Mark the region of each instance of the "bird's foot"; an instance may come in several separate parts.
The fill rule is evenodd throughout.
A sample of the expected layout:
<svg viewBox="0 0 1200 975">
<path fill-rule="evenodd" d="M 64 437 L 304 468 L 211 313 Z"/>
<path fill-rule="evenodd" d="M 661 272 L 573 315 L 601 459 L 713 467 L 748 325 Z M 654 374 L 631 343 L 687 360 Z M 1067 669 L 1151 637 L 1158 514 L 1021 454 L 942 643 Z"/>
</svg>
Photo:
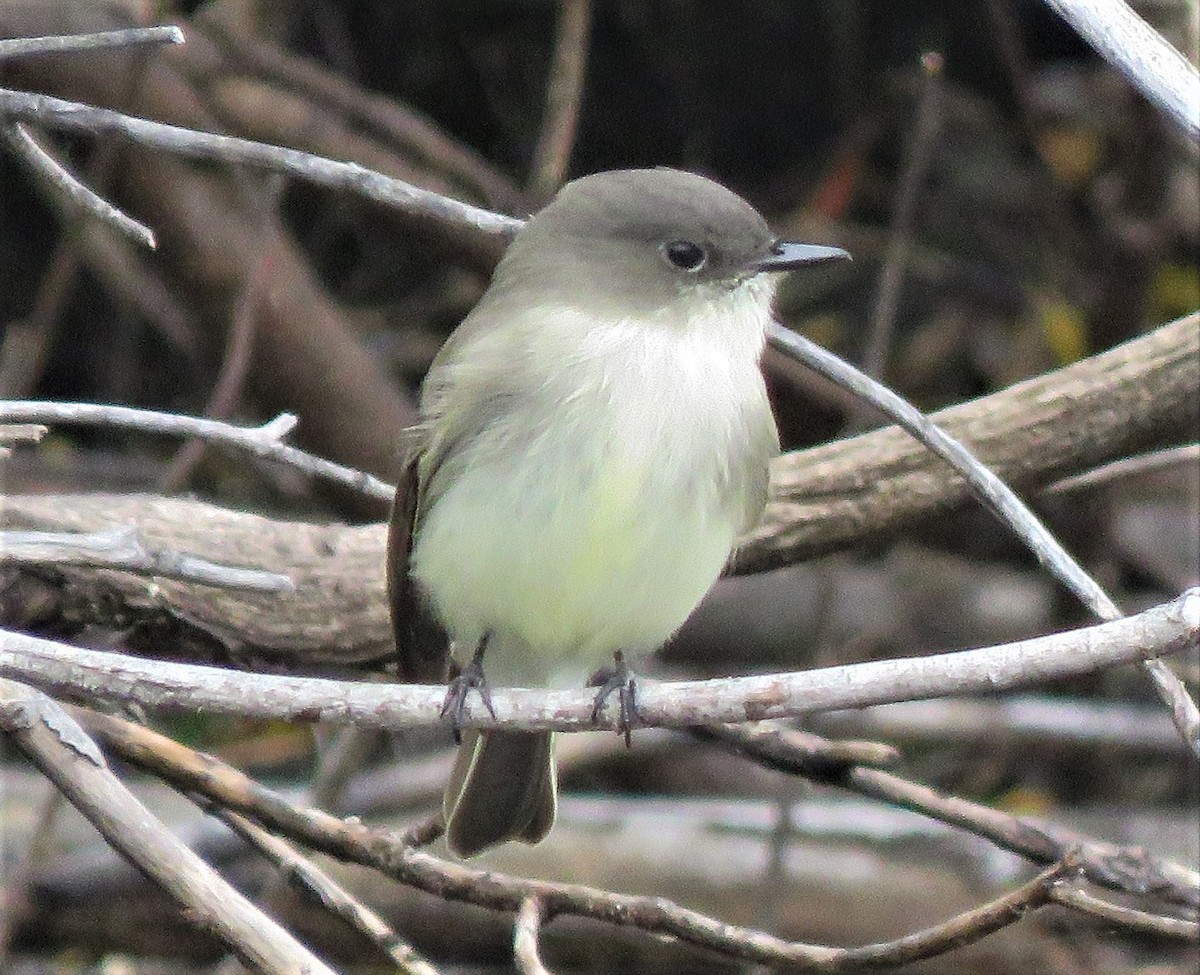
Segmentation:
<svg viewBox="0 0 1200 975">
<path fill-rule="evenodd" d="M 496 717 L 490 691 L 482 665 L 482 653 L 477 651 L 475 657 L 450 681 L 440 713 L 440 717 L 449 719 L 456 744 L 462 744 L 461 726 L 466 707 L 466 702 L 471 690 L 476 690 L 492 718 Z"/>
<path fill-rule="evenodd" d="M 600 688 L 595 697 L 592 712 L 592 720 L 597 721 L 611 694 L 617 693 L 619 697 L 619 709 L 617 725 L 617 733 L 623 735 L 627 747 L 631 747 L 631 729 L 633 721 L 637 718 L 636 701 L 637 684 L 635 675 L 628 665 L 621 650 L 616 650 L 613 655 L 613 667 L 599 672 L 592 679 L 591 684 L 598 684 Z"/>
</svg>

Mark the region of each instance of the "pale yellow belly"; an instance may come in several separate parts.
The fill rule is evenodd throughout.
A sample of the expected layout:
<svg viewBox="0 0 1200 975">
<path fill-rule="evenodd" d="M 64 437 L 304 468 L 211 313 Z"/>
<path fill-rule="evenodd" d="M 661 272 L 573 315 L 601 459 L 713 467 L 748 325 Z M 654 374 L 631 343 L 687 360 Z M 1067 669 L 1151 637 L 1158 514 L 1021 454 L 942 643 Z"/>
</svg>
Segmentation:
<svg viewBox="0 0 1200 975">
<path fill-rule="evenodd" d="M 472 477 L 448 487 L 424 518 L 413 557 L 413 573 L 430 594 L 452 637 L 470 648 L 484 632 L 492 632 L 485 666 L 493 684 L 574 685 L 609 660 L 616 648 L 635 653 L 656 648 L 679 627 L 719 574 L 736 539 L 735 513 L 718 511 L 710 500 L 671 489 L 653 463 L 610 463 L 592 478 L 581 478 L 568 451 L 557 470 L 534 462 L 503 469 L 476 468 Z M 552 492 L 552 483 L 566 489 Z"/>
</svg>

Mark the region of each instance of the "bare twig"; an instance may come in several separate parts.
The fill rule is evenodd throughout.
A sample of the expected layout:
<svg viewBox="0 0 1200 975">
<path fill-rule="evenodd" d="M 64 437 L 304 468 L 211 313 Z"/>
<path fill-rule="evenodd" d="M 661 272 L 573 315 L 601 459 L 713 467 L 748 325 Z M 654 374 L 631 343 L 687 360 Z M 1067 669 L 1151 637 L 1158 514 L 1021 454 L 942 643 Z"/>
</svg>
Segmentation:
<svg viewBox="0 0 1200 975">
<path fill-rule="evenodd" d="M 207 798 L 196 798 L 201 807 L 224 823 L 278 868 L 294 888 L 314 900 L 362 934 L 407 975 L 438 975 L 437 970 L 410 945 L 401 939 L 379 915 L 356 899 L 339 883 L 289 844 L 239 814 L 222 808 Z"/>
<path fill-rule="evenodd" d="M 1048 903 L 1053 886 L 1063 874 L 1074 867 L 1068 860 L 1054 865 L 1012 892 L 962 914 L 944 923 L 889 942 L 848 949 L 840 949 L 842 963 L 834 970 L 842 970 L 872 966 L 897 966 L 941 954 L 975 941 L 1021 919 L 1027 911 L 1040 907 Z"/>
<path fill-rule="evenodd" d="M 265 250 L 262 257 L 247 274 L 233 312 L 222 363 L 203 411 L 206 418 L 223 421 L 234 412 L 240 400 L 253 356 L 254 339 L 262 301 L 271 275 L 273 261 L 270 253 Z M 190 440 L 179 449 L 160 481 L 161 490 L 168 495 L 177 492 L 186 484 L 192 472 L 203 458 L 206 446 L 204 440 Z M 271 194 L 272 207 L 275 202 L 275 194 Z"/>
<path fill-rule="evenodd" d="M 396 489 L 372 475 L 330 462 L 283 443 L 283 439 L 295 428 L 298 419 L 290 414 L 282 414 L 266 424 L 249 428 L 214 420 L 118 406 L 21 401 L 0 401 L 0 422 L 19 421 L 77 425 L 122 427 L 146 432 L 198 438 L 210 443 L 238 447 L 255 456 L 288 464 L 309 475 L 334 481 L 372 497 L 390 501 Z"/>
<path fill-rule="evenodd" d="M 471 147 L 452 138 L 431 121 L 406 104 L 353 83 L 326 66 L 284 50 L 239 28 L 234 18 L 225 17 L 226 7 L 206 7 L 197 13 L 200 24 L 243 65 L 287 91 L 303 93 L 317 105 L 330 108 L 358 126 L 379 134 L 384 140 L 478 193 L 493 208 L 511 214 L 529 212 L 529 204 L 514 183 Z"/>
<path fill-rule="evenodd" d="M 295 940 L 289 932 L 261 913 L 158 821 L 109 770 L 95 744 L 64 709 L 43 694 L 13 681 L 0 680 L 0 729 L 7 733 L 114 847 L 185 907 L 191 922 L 217 935 L 240 957 L 263 972 L 280 975 L 306 971 L 315 975 L 333 975 L 332 971 Z"/>
<path fill-rule="evenodd" d="M 1154 934 L 1159 936 L 1195 942 L 1200 940 L 1200 922 L 1153 914 L 1114 904 L 1092 895 L 1061 880 L 1050 889 L 1050 901 L 1089 914 L 1132 931 Z"/>
<path fill-rule="evenodd" d="M 899 295 L 907 265 L 919 192 L 927 171 L 942 119 L 943 63 L 941 55 L 935 52 L 927 52 L 921 56 L 923 80 L 920 92 L 916 125 L 906 148 L 900 179 L 897 184 L 891 225 L 885 259 L 872 312 L 868 341 L 863 358 L 863 372 L 877 379 L 882 378 L 892 339 Z"/>
<path fill-rule="evenodd" d="M 174 550 L 148 547 L 136 525 L 89 533 L 0 531 L 0 563 L 82 565 L 174 579 L 222 588 L 258 592 L 291 592 L 296 588 L 288 577 L 274 572 L 222 564 Z"/>
<path fill-rule="evenodd" d="M 560 0 L 556 42 L 550 69 L 542 127 L 533 159 L 530 189 L 538 199 L 547 199 L 558 189 L 566 176 L 577 124 L 584 83 L 588 50 L 588 38 L 592 12 L 592 0 Z"/>
<path fill-rule="evenodd" d="M 924 786 L 878 770 L 839 766 L 831 777 L 816 779 L 908 810 L 971 833 L 1038 864 L 1051 864 L 1071 854 L 1090 881 L 1112 889 L 1138 895 L 1152 894 L 1193 907 L 1200 905 L 1200 874 L 1137 849 L 1122 848 L 1030 818 L 1016 816 L 962 799 L 943 796 Z M 92 733 L 122 758 L 167 780 L 181 792 L 201 792 L 223 806 L 241 812 L 270 828 L 312 848 L 370 866 L 378 866 L 380 852 L 391 847 L 425 845 L 441 834 L 440 816 L 408 829 L 403 835 L 381 827 L 367 827 L 357 820 L 343 820 L 317 809 L 298 809 L 281 796 L 216 758 L 196 752 L 152 730 L 118 718 L 80 708 L 74 710 Z M 803 743 L 794 761 L 788 760 L 786 735 L 773 739 L 769 756 L 750 747 L 741 750 L 767 767 L 806 776 L 815 771 L 810 740 Z M 360 847 L 377 852 L 374 860 L 366 861 L 348 851 Z"/>
<path fill-rule="evenodd" d="M 961 445 L 900 396 L 801 335 L 773 322 L 769 341 L 878 408 L 951 465 L 966 480 L 980 500 L 1019 536 L 1041 562 L 1100 619 L 1113 620 L 1122 617 L 1119 608 L 1005 483 Z M 1163 664 L 1149 660 L 1143 662 L 1160 696 L 1169 705 L 1176 727 L 1196 757 L 1200 757 L 1200 711 L 1179 679 Z"/>
<path fill-rule="evenodd" d="M 0 39 L 0 60 L 38 55 L 97 50 L 107 48 L 167 44 L 182 44 L 185 40 L 183 31 L 178 26 L 158 26 L 147 28 L 134 28 L 86 34 L 7 39 Z"/>
<path fill-rule="evenodd" d="M 933 696 L 1005 689 L 1102 669 L 1184 649 L 1200 638 L 1200 588 L 1191 589 L 1171 602 L 1136 615 L 1079 630 L 988 648 L 927 657 L 883 660 L 801 672 L 708 680 L 640 683 L 639 725 L 681 727 L 798 716 L 815 712 Z M 0 674 L 33 683 L 49 691 L 94 699 L 282 720 L 323 721 L 393 729 L 437 724 L 445 694 L 443 686 L 377 684 L 243 672 L 87 650 L 23 634 L 0 631 Z M 492 690 L 493 711 L 473 699 L 462 715 L 462 727 L 576 730 L 608 728 L 608 716 L 592 717 L 593 693 L 587 690 Z"/>
<path fill-rule="evenodd" d="M 1059 749 L 1065 745 L 1175 755 L 1186 748 L 1168 715 L 1159 707 L 1058 696 L 1010 695 L 1000 699 L 974 700 L 960 698 L 902 702 L 859 710 L 823 715 L 818 730 L 835 734 L 855 733 L 881 737 L 891 741 L 968 741 L 977 740 L 1044 743 Z"/>
<path fill-rule="evenodd" d="M 114 133 L 142 145 L 191 158 L 250 167 L 290 175 L 326 187 L 354 192 L 404 213 L 426 218 L 472 232 L 491 241 L 509 239 L 521 221 L 456 201 L 352 163 L 340 162 L 292 149 L 160 123 L 49 96 L 0 88 L 0 114 L 61 130 L 95 135 Z"/>
<path fill-rule="evenodd" d="M 1155 893 L 1170 901 L 1194 908 L 1200 905 L 1200 873 L 1148 855 L 1144 849 L 1117 848 L 1047 822 L 1016 816 L 957 797 L 945 796 L 932 789 L 883 770 L 839 763 L 833 754 L 824 755 L 813 744 L 814 737 L 786 727 L 762 728 L 766 723 L 755 724 L 693 730 L 696 736 L 725 740 L 745 756 L 769 768 L 847 790 L 918 813 L 952 827 L 962 829 L 1039 864 L 1052 864 L 1070 855 L 1090 881 L 1113 889 L 1138 894 Z"/>
<path fill-rule="evenodd" d="M 523 900 L 518 911 L 514 927 L 514 960 L 521 975 L 552 975 L 540 959 L 538 948 L 539 932 L 545 919 L 541 901 L 534 895 Z"/>
<path fill-rule="evenodd" d="M 67 195 L 50 191 L 45 194 L 64 223 L 72 224 L 71 233 L 62 234 L 26 317 L 9 324 L 0 348 L 0 398 L 16 398 L 29 395 L 40 381 L 62 316 L 75 291 L 80 269 L 86 264 L 99 278 L 111 295 L 133 307 L 179 349 L 194 356 L 197 348 L 196 329 L 179 301 L 141 261 L 142 239 L 126 235 L 122 228 L 92 219 L 77 219 L 78 208 Z M 108 185 L 124 144 L 118 138 L 101 139 L 89 155 L 83 174 L 85 183 L 100 190 Z M 120 104 L 127 104 L 145 77 L 145 58 L 138 57 L 122 82 L 118 94 Z"/>
<path fill-rule="evenodd" d="M 1092 470 L 1059 480 L 1044 489 L 1047 493 L 1061 493 L 1105 485 L 1117 480 L 1180 465 L 1193 465 L 1200 462 L 1200 444 L 1194 443 L 1123 458 Z"/>
<path fill-rule="evenodd" d="M 1046 0 L 1074 29 L 1108 61 L 1114 65 L 1152 102 L 1175 121 L 1194 145 L 1200 145 L 1200 75 L 1195 67 L 1123 0 Z"/>
<path fill-rule="evenodd" d="M 1200 313 L 1191 313 L 1110 350 L 983 397 L 944 409 L 928 418 L 963 442 L 1009 483 L 1024 489 L 1039 487 L 1050 479 L 1127 455 L 1143 444 L 1191 434 L 1200 415 Z M 841 441 L 782 455 L 771 468 L 771 495 L 760 525 L 741 539 L 734 571 L 763 571 L 857 543 L 868 534 L 889 534 L 971 499 L 974 489 L 947 467 L 943 459 L 914 439 L 908 430 L 893 426 Z"/>
<path fill-rule="evenodd" d="M 1200 708 L 1192 698 L 1179 677 L 1162 661 L 1147 659 L 1141 663 L 1151 678 L 1161 699 L 1168 704 L 1174 724 L 1195 756 L 1200 757 Z"/>
<path fill-rule="evenodd" d="M 37 443 L 49 432 L 49 428 L 41 424 L 2 424 L 0 428 L 0 445 L 8 446 L 20 442 Z"/>
<path fill-rule="evenodd" d="M 815 778 L 831 777 L 850 766 L 880 767 L 894 764 L 899 758 L 898 750 L 889 745 L 872 742 L 832 741 L 777 721 L 760 721 L 746 724 L 709 725 L 690 729 L 693 736 L 701 740 L 722 742 L 773 768 L 784 768 L 792 774 L 800 774 L 802 769 Z"/>
<path fill-rule="evenodd" d="M 157 246 L 154 234 L 149 228 L 125 214 L 78 180 L 52 153 L 37 142 L 24 125 L 17 123 L 0 127 L 0 135 L 5 143 L 39 179 L 39 183 L 50 193 L 59 197 L 65 208 L 80 214 L 87 214 L 107 224 L 146 247 L 154 250 Z"/>
<path fill-rule="evenodd" d="M 770 963 L 787 963 L 819 972 L 844 971 L 867 965 L 898 964 L 940 954 L 978 939 L 1020 918 L 1024 911 L 1047 902 L 1050 884 L 1068 867 L 1058 864 L 1017 890 L 944 923 L 890 942 L 855 948 L 834 948 L 789 941 L 755 930 L 727 924 L 659 897 L 625 896 L 579 885 L 532 880 L 449 862 L 402 844 L 398 833 L 366 826 L 356 819 L 339 819 L 317 810 L 298 809 L 237 771 L 208 756 L 201 756 L 144 728 L 127 734 L 121 720 L 97 714 L 88 723 L 123 756 L 166 777 L 177 789 L 197 792 L 270 828 L 330 855 L 379 870 L 405 884 L 443 898 L 516 913 L 531 899 L 536 899 L 541 916 L 576 915 L 677 938 L 731 957 Z"/>
<path fill-rule="evenodd" d="M 6 863 L 3 893 L 0 897 L 0 971 L 6 970 L 14 933 L 26 919 L 31 907 L 31 893 L 36 873 L 56 851 L 57 828 L 60 813 L 66 802 L 64 794 L 49 782 L 45 782 L 45 795 L 37 804 L 34 820 L 37 826 L 16 861 Z"/>
<path fill-rule="evenodd" d="M 803 336 L 775 323 L 768 333 L 771 343 L 883 411 L 911 435 L 951 465 L 970 485 L 977 496 L 1030 547 L 1042 562 L 1101 619 L 1114 619 L 1121 615 L 1119 609 L 1007 486 L 957 441 L 949 436 L 903 398 Z"/>
</svg>

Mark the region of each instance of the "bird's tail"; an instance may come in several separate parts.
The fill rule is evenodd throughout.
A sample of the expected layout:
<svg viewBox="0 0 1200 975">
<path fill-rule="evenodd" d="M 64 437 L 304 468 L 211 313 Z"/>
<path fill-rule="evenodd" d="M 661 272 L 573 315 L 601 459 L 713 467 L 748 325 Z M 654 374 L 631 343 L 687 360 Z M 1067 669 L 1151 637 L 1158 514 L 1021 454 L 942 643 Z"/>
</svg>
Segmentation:
<svg viewBox="0 0 1200 975">
<path fill-rule="evenodd" d="M 556 810 L 556 780 L 552 735 L 547 732 L 508 731 L 467 732 L 461 747 L 444 798 L 444 814 L 448 844 L 452 852 L 462 857 L 471 857 L 494 845 L 511 840 L 536 843 L 546 836 L 554 822 Z"/>
</svg>

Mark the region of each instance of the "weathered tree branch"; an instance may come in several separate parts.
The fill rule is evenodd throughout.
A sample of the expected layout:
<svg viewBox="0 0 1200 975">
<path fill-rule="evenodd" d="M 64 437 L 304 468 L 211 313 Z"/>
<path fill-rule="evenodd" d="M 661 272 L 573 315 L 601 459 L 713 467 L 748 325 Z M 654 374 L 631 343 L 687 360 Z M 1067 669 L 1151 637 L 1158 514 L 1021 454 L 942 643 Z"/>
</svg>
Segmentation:
<svg viewBox="0 0 1200 975">
<path fill-rule="evenodd" d="M 575 915 L 676 938 L 730 957 L 793 966 L 797 969 L 818 972 L 852 971 L 866 966 L 895 965 L 941 954 L 983 937 L 1018 919 L 1026 910 L 1048 903 L 1054 882 L 1073 866 L 1060 862 L 1013 891 L 937 925 L 894 940 L 860 947 L 842 948 L 786 940 L 755 929 L 728 924 L 661 897 L 626 896 L 581 885 L 535 880 L 454 863 L 413 848 L 402 835 L 388 829 L 367 827 L 356 819 L 343 820 L 318 810 L 297 808 L 218 760 L 199 755 L 157 734 L 98 714 L 94 726 L 105 730 L 105 741 L 127 757 L 156 771 L 177 787 L 194 791 L 269 828 L 342 860 L 374 868 L 404 884 L 452 901 L 461 901 L 511 913 L 523 912 L 515 937 L 527 962 L 536 957 L 529 903 L 536 900 L 542 926 L 556 915 Z"/>
<path fill-rule="evenodd" d="M 1124 0 L 1046 0 L 1080 35 L 1121 72 L 1152 102 L 1172 119 L 1187 135 L 1194 145 L 1200 145 L 1200 75 L 1195 67 Z M 1187 16 L 1196 16 L 1193 9 Z"/>
<path fill-rule="evenodd" d="M 638 698 L 639 725 L 684 727 L 798 716 L 814 712 L 943 695 L 1000 690 L 1080 674 L 1176 652 L 1200 640 L 1200 591 L 1197 587 L 1168 603 L 1137 615 L 1078 630 L 1000 646 L 927 657 L 884 660 L 802 672 L 695 681 L 641 682 Z M 0 631 L 0 674 L 31 683 L 51 692 L 92 700 L 137 703 L 143 706 L 286 720 L 324 721 L 394 729 L 437 723 L 445 695 L 441 686 L 383 684 L 269 675 L 145 659 L 77 648 L 22 634 Z M 492 691 L 491 709 L 471 698 L 460 721 L 463 726 L 594 731 L 608 727 L 609 714 L 593 717 L 594 692 L 589 690 L 553 691 L 515 689 Z"/>
<path fill-rule="evenodd" d="M 335 974 L 292 937 L 289 932 L 264 915 L 162 825 L 112 774 L 95 744 L 61 706 L 39 692 L 13 681 L 0 680 L 0 725 L 112 845 L 193 913 L 194 921 L 217 935 L 237 954 L 263 972 L 280 975 L 304 971 L 317 975 Z"/>
<path fill-rule="evenodd" d="M 733 728 L 727 742 L 758 764 L 864 795 L 975 835 L 1036 864 L 1048 865 L 1073 855 L 1082 873 L 1093 883 L 1129 894 L 1152 894 L 1168 902 L 1194 908 L 1200 905 L 1200 875 L 1194 870 L 1154 856 L 1142 848 L 1123 848 L 1033 817 L 1020 817 L 965 799 L 946 795 L 893 774 L 853 764 L 841 751 L 842 744 L 765 722 Z M 342 850 L 329 848 L 330 836 L 342 835 L 353 844 L 360 837 L 369 848 L 380 849 L 394 844 L 423 846 L 441 834 L 429 820 L 399 838 L 393 832 L 342 819 L 322 811 L 300 809 L 232 766 L 196 751 L 142 725 L 79 707 L 74 712 L 91 733 L 122 758 L 168 781 L 173 787 L 186 792 L 201 792 L 225 808 L 244 813 L 274 830 L 309 847 L 349 859 Z M 825 755 L 817 760 L 816 742 L 822 742 Z"/>
<path fill-rule="evenodd" d="M 96 135 L 117 134 L 140 145 L 199 160 L 221 162 L 300 177 L 315 184 L 356 193 L 402 212 L 464 228 L 486 237 L 505 239 L 519 225 L 519 221 L 440 195 L 352 163 L 341 162 L 292 149 L 229 136 L 207 133 L 139 118 L 46 95 L 0 88 L 0 108 L 6 116 L 64 131 Z"/>
<path fill-rule="evenodd" d="M 73 565 L 115 570 L 147 576 L 168 578 L 210 586 L 265 592 L 292 591 L 294 587 L 286 575 L 213 562 L 178 551 L 148 548 L 134 526 L 88 533 L 24 532 L 0 531 L 0 564 Z"/>
<path fill-rule="evenodd" d="M 147 28 L 134 28 L 86 34 L 0 39 L 0 60 L 13 58 L 96 50 L 105 48 L 184 43 L 183 30 L 176 26 L 156 26 Z"/>
<path fill-rule="evenodd" d="M 206 635 L 252 650 L 304 662 L 377 660 L 391 652 L 382 577 L 384 526 L 353 527 L 286 522 L 181 499 L 108 495 L 58 497 L 12 496 L 0 510 L 0 529 L 92 532 L 136 523 L 149 544 L 293 576 L 298 591 L 275 600 L 249 594 L 217 593 L 164 580 L 154 583 L 119 574 L 70 569 L 34 582 L 47 597 L 68 595 L 61 582 L 69 580 L 71 592 L 91 592 L 91 613 L 118 611 L 134 618 L 163 610 Z M 1200 414 L 1200 315 L 1192 315 L 1163 326 L 1116 349 L 933 416 L 1016 488 L 1028 490 L 1123 456 L 1145 445 L 1188 434 Z M 946 465 L 896 427 L 782 456 L 773 467 L 772 498 L 760 526 L 743 540 L 736 568 L 744 573 L 768 569 L 888 534 L 969 499 L 965 485 Z M 182 433 L 193 434 L 199 423 L 214 440 L 237 444 L 243 430 L 212 422 L 173 417 Z M 0 421 L 43 416 L 32 406 L 0 403 Z M 273 443 L 250 450 L 289 461 L 293 451 L 272 435 Z M 73 407 L 53 403 L 47 418 L 61 420 Z M 385 498 L 390 487 L 371 479 L 370 493 Z M 344 479 L 368 487 L 354 471 Z"/>
<path fill-rule="evenodd" d="M 929 418 L 965 445 L 1000 478 L 1017 490 L 1027 490 L 1125 455 L 1160 438 L 1189 436 L 1200 414 L 1200 314 L 1191 314 L 1099 355 L 1025 381 L 997 393 L 939 411 Z M 772 468 L 772 496 L 759 526 L 742 541 L 737 560 L 738 571 L 760 571 L 839 548 L 868 535 L 885 534 L 968 500 L 969 492 L 964 482 L 926 449 L 894 426 L 783 457 Z"/>
</svg>

